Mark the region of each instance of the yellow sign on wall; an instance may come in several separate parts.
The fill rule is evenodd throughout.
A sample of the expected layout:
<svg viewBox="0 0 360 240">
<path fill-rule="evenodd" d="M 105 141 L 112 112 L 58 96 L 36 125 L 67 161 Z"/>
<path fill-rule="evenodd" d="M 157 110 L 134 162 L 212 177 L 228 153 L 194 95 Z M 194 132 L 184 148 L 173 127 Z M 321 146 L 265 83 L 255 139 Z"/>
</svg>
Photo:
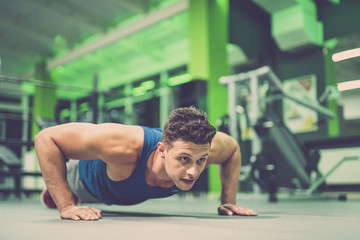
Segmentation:
<svg viewBox="0 0 360 240">
<path fill-rule="evenodd" d="M 317 121 L 318 123 L 318 117 L 316 112 L 299 104 L 295 102 L 285 98 L 283 101 L 283 119 L 285 124 L 289 129 L 293 133 L 299 133 L 303 132 L 316 131 L 318 128 Z M 316 75 L 309 75 L 303 77 L 292 79 L 287 80 L 283 82 L 283 88 L 286 93 L 290 95 L 315 104 L 317 102 L 316 85 Z"/>
</svg>

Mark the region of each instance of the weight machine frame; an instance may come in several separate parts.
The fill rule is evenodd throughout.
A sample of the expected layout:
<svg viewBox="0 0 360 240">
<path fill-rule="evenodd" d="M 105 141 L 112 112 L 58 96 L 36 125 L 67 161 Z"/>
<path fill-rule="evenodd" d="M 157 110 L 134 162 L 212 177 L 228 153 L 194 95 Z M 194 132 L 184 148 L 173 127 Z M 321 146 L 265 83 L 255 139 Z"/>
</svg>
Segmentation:
<svg viewBox="0 0 360 240">
<path fill-rule="evenodd" d="M 249 113 L 250 126 L 254 128 L 258 122 L 258 121 L 263 115 L 263 110 L 261 104 L 278 99 L 287 98 L 329 119 L 334 118 L 334 113 L 328 109 L 322 106 L 318 103 L 311 103 L 288 94 L 283 90 L 281 82 L 269 66 L 265 66 L 258 69 L 234 75 L 224 76 L 219 79 L 220 83 L 227 86 L 228 94 L 228 104 L 229 126 L 229 130 L 230 134 L 234 139 L 238 140 L 239 138 L 238 130 L 239 126 L 237 116 L 238 114 L 236 110 L 237 108 L 237 84 L 247 85 L 250 90 L 250 100 L 249 102 L 251 111 Z M 311 184 L 310 178 L 304 180 L 309 181 L 309 187 L 305 189 L 296 189 L 301 192 L 311 194 L 317 190 L 320 185 L 324 183 L 327 178 L 342 164 L 347 161 L 357 160 L 360 158 L 356 156 L 345 156 L 326 173 L 321 177 Z M 263 79 L 276 88 L 278 94 L 274 96 L 268 97 L 261 99 L 260 91 L 259 87 L 260 83 Z M 251 155 L 254 156 L 258 154 L 262 151 L 262 143 L 260 137 L 254 132 L 251 143 L 252 147 Z M 305 171 L 297 169 L 299 174 L 303 175 Z M 292 167 L 296 168 L 300 166 L 295 163 Z"/>
</svg>

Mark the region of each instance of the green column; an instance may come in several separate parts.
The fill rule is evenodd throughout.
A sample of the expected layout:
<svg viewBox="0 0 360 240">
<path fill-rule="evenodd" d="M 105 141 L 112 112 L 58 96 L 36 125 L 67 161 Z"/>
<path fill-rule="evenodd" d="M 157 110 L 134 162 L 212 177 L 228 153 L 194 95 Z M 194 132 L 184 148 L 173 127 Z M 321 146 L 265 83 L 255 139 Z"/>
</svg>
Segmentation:
<svg viewBox="0 0 360 240">
<path fill-rule="evenodd" d="M 39 117 L 44 118 L 51 120 L 55 118 L 56 94 L 56 88 L 51 88 L 39 86 L 36 86 L 34 95 L 33 104 L 33 111 L 32 134 L 32 138 L 39 132 L 39 128 L 36 123 L 36 119 Z M 52 78 L 46 68 L 46 62 L 41 62 L 36 65 L 35 73 L 34 75 L 35 79 L 41 81 L 51 83 L 53 82 Z"/>
<path fill-rule="evenodd" d="M 330 40 L 326 42 L 324 51 L 326 78 L 326 86 L 329 87 L 329 86 L 335 88 L 337 87 L 336 79 L 335 64 L 332 59 L 332 56 L 334 52 L 333 50 L 336 45 L 337 41 L 334 39 L 335 40 Z M 327 101 L 327 105 L 328 109 L 332 111 L 334 114 L 334 118 L 328 121 L 328 136 L 333 137 L 337 137 L 340 133 L 339 119 L 338 110 L 338 106 L 337 99 L 335 98 L 329 98 Z"/>
<path fill-rule="evenodd" d="M 229 0 L 189 0 L 189 19 L 190 54 L 189 71 L 193 79 L 202 79 L 207 81 L 207 111 L 210 122 L 214 125 L 217 119 L 227 113 L 227 95 L 226 88 L 219 83 L 219 78 L 229 74 L 228 68 L 226 46 L 228 42 L 228 20 Z M 208 170 L 209 182 L 209 192 L 220 192 L 221 188 L 217 166 L 210 166 Z"/>
</svg>

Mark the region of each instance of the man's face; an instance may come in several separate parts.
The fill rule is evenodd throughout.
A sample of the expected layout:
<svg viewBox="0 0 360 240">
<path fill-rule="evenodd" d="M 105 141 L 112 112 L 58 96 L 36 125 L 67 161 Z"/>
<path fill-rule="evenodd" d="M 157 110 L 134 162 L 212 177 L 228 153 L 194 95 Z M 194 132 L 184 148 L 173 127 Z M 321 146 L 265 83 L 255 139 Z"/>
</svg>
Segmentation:
<svg viewBox="0 0 360 240">
<path fill-rule="evenodd" d="M 178 188 L 184 191 L 190 190 L 204 169 L 207 161 L 210 149 L 210 144 L 195 144 L 191 142 L 187 142 L 179 140 L 172 143 L 172 147 L 166 146 L 163 155 L 165 163 L 165 169 L 167 173 L 170 178 Z"/>
</svg>

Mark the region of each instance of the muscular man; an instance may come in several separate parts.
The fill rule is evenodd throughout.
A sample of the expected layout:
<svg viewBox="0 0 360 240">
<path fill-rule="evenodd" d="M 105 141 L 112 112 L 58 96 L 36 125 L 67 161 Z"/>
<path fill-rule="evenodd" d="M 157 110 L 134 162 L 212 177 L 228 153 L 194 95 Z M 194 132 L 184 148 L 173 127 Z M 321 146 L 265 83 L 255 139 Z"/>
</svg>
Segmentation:
<svg viewBox="0 0 360 240">
<path fill-rule="evenodd" d="M 204 169 L 211 164 L 216 164 L 220 165 L 221 193 L 221 204 L 217 211 L 221 215 L 242 215 L 253 216 L 257 215 L 253 210 L 244 208 L 236 204 L 236 195 L 241 164 L 240 148 L 236 141 L 226 134 L 219 132 L 208 122 L 206 114 L 193 107 L 176 109 L 170 115 L 165 125 L 164 130 L 138 126 L 129 126 L 111 123 L 98 124 L 80 123 L 71 123 L 48 128 L 40 132 L 35 138 L 35 146 L 43 176 L 48 190 L 60 213 L 61 218 L 77 220 L 96 220 L 101 218 L 101 211 L 97 209 L 76 205 L 75 198 L 79 198 L 82 203 L 90 203 L 99 202 L 110 204 L 126 205 L 139 203 L 148 199 L 167 197 L 181 191 L 189 191 Z M 70 160 L 66 167 L 66 159 L 84 159 L 82 160 Z"/>
</svg>

